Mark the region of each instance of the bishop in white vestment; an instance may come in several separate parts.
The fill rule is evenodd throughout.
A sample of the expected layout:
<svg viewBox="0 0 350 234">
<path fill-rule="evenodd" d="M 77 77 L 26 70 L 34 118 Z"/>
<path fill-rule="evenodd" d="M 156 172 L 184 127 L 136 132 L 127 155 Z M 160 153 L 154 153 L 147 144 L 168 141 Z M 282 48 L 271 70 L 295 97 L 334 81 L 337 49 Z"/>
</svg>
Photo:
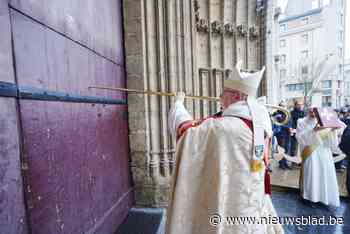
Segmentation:
<svg viewBox="0 0 350 234">
<path fill-rule="evenodd" d="M 213 233 L 217 234 L 254 233 L 283 233 L 283 227 L 277 223 L 271 224 L 271 220 L 278 217 L 266 189 L 264 157 L 267 153 L 267 149 L 264 145 L 272 135 L 271 124 L 267 110 L 253 98 L 257 90 L 263 71 L 252 73 L 243 73 L 237 67 L 233 77 L 224 81 L 224 91 L 221 97 L 223 112 L 222 117 L 212 117 L 199 121 L 193 121 L 183 104 L 184 96 L 183 92 L 178 94 L 174 105 L 169 115 L 169 121 L 173 134 L 177 136 L 176 157 L 176 165 L 173 177 L 169 206 L 167 212 L 166 234 L 204 234 Z"/>
<path fill-rule="evenodd" d="M 301 196 L 305 199 L 314 202 L 320 202 L 337 208 L 340 204 L 339 197 L 339 192 L 335 168 L 331 151 L 332 147 L 336 147 L 338 143 L 337 129 L 323 128 L 318 127 L 318 123 L 312 108 L 310 108 L 307 117 L 298 120 L 296 136 L 300 147 L 302 159 L 302 167 L 300 177 L 300 186 Z"/>
</svg>

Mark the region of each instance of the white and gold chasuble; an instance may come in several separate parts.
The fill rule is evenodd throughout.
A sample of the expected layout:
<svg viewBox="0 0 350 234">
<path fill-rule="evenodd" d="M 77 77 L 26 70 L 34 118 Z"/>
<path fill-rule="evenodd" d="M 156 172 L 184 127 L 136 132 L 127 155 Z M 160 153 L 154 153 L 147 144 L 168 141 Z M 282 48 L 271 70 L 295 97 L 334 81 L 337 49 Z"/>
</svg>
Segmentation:
<svg viewBox="0 0 350 234">
<path fill-rule="evenodd" d="M 234 103 L 224 111 L 222 118 L 208 119 L 195 128 L 189 128 L 177 143 L 176 154 L 176 166 L 174 172 L 169 205 L 167 213 L 167 234 L 202 234 L 213 233 L 220 234 L 243 233 L 284 233 L 281 225 L 269 225 L 262 221 L 261 217 L 269 218 L 277 216 L 269 195 L 265 194 L 264 182 L 265 168 L 258 172 L 252 172 L 250 166 L 253 151 L 252 138 L 252 131 L 241 119 L 231 116 L 236 114 L 241 117 L 249 118 L 249 113 L 245 103 Z M 251 220 L 241 224 L 233 224 L 231 217 L 246 217 Z M 209 218 L 215 214 L 220 215 L 221 219 L 217 225 L 212 225 Z M 170 121 L 174 121 L 175 111 L 173 109 Z M 178 104 L 174 106 L 182 111 L 184 107 Z"/>
</svg>

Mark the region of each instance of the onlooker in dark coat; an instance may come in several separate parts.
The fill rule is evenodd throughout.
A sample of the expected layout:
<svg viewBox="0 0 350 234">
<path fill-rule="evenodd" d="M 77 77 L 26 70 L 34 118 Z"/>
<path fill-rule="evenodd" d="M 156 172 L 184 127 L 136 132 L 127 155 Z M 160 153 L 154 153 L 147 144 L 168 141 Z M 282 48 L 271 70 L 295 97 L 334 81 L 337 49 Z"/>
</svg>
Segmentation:
<svg viewBox="0 0 350 234">
<path fill-rule="evenodd" d="M 350 119 L 347 113 L 347 108 L 344 107 L 340 109 L 338 115 L 341 121 L 345 123 L 348 127 L 350 124 Z M 344 172 L 346 168 L 345 163 L 346 160 L 342 160 L 336 163 L 335 162 L 335 167 L 338 173 L 339 172 Z M 334 154 L 333 152 L 333 157 L 335 157 L 339 155 L 339 153 L 337 154 L 338 153 Z"/>
<path fill-rule="evenodd" d="M 348 162 L 347 169 L 347 174 L 346 185 L 349 196 L 350 196 L 350 124 L 349 111 L 346 118 L 342 120 L 342 121 L 347 124 L 347 126 L 343 132 L 339 146 L 339 147 L 346 156 Z"/>
<path fill-rule="evenodd" d="M 297 147 L 297 140 L 295 136 L 297 125 L 297 123 L 298 119 L 303 118 L 305 117 L 304 106 L 304 105 L 303 101 L 299 100 L 294 102 L 294 108 L 291 112 L 291 127 L 289 128 L 290 138 L 290 150 L 286 153 L 292 156 L 295 156 L 297 152 L 296 153 Z"/>
<path fill-rule="evenodd" d="M 290 138 L 289 129 L 291 126 L 291 121 L 290 121 L 286 124 L 281 125 L 279 124 L 273 124 L 273 132 L 275 137 L 276 135 L 278 145 L 282 147 L 285 151 L 285 152 L 289 152 L 290 150 Z M 278 110 L 272 115 L 275 120 L 280 123 L 281 123 L 288 117 L 282 111 Z M 291 169 L 288 164 L 286 159 L 284 157 L 283 159 L 279 161 L 279 167 L 282 169 Z M 283 102 L 282 101 L 279 105 L 279 106 L 285 108 L 285 106 Z"/>
</svg>

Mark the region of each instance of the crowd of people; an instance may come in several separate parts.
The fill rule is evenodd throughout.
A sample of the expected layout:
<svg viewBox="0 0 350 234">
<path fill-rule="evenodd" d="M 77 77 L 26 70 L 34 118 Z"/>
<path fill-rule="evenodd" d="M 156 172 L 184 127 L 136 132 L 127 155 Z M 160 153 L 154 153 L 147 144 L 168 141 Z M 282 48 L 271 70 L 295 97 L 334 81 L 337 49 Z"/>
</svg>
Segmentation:
<svg viewBox="0 0 350 234">
<path fill-rule="evenodd" d="M 313 134 L 323 130 L 317 124 L 315 113 L 313 113 L 312 108 L 305 107 L 303 100 L 296 100 L 290 113 L 291 117 L 287 123 L 282 124 L 278 124 L 278 122 L 282 122 L 286 117 L 283 112 L 279 111 L 273 113 L 273 118 L 277 120 L 273 125 L 274 138 L 277 144 L 284 149 L 285 153 L 286 154 L 292 157 L 302 157 L 303 147 L 312 145 L 312 141 L 316 141 L 317 134 Z M 342 108 L 333 110 L 338 114 L 338 119 L 345 124 L 343 129 L 338 129 L 333 132 L 337 134 L 331 138 L 329 133 L 327 140 L 323 142 L 322 148 L 326 145 L 327 150 L 329 150 L 331 159 L 343 154 L 347 155 L 346 159 L 335 162 L 332 160 L 328 163 L 326 163 L 328 157 L 321 155 L 320 159 L 320 163 L 324 163 L 324 167 L 331 163 L 331 167 L 327 169 L 327 179 L 335 175 L 335 171 L 342 173 L 347 172 L 347 190 L 350 195 L 350 162 L 348 166 L 350 154 L 350 106 L 346 106 Z M 301 172 L 305 175 L 305 171 L 303 171 L 303 165 L 289 161 L 285 158 L 282 158 L 279 162 L 279 169 L 286 170 L 301 169 Z M 279 105 L 280 107 L 287 108 L 285 103 L 281 102 Z M 309 123 L 312 127 L 307 131 L 307 125 L 304 123 Z M 314 175 L 318 181 L 320 180 L 320 174 Z M 320 153 L 329 155 L 325 150 Z M 300 183 L 302 188 L 303 181 L 301 177 Z M 309 184 L 308 188 L 314 186 Z M 303 163 L 306 160 L 303 157 Z M 336 184 L 336 178 L 334 178 Z"/>
<path fill-rule="evenodd" d="M 295 136 L 297 127 L 297 121 L 305 116 L 304 109 L 304 103 L 300 100 L 295 101 L 293 110 L 291 112 L 291 117 L 289 121 L 285 124 L 281 125 L 273 124 L 273 128 L 274 136 L 276 137 L 278 145 L 282 147 L 285 151 L 285 153 L 291 156 L 295 156 L 297 152 L 297 141 Z M 292 169 L 292 167 L 284 157 L 283 159 L 279 161 L 279 167 L 282 169 Z M 273 114 L 277 122 L 282 122 L 285 117 L 286 119 L 285 113 L 278 111 Z M 282 102 L 278 105 L 281 107 L 286 108 L 286 103 Z"/>
</svg>

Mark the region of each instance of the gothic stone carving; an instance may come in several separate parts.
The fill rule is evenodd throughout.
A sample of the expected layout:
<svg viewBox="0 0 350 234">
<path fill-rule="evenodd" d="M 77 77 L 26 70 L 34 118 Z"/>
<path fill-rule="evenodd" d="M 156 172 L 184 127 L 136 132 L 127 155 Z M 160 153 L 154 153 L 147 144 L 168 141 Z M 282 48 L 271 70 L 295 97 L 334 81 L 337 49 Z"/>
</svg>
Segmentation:
<svg viewBox="0 0 350 234">
<path fill-rule="evenodd" d="M 214 21 L 214 23 L 213 21 L 211 25 L 212 27 L 212 33 L 215 34 L 223 34 L 223 25 L 222 23 L 218 21 Z"/>
<path fill-rule="evenodd" d="M 239 35 L 243 37 L 247 36 L 248 32 L 247 27 L 246 25 L 241 25 L 243 24 L 237 26 L 237 31 Z"/>
<path fill-rule="evenodd" d="M 199 19 L 199 20 L 196 24 L 197 30 L 200 32 L 209 32 L 209 24 L 208 20 L 203 19 Z"/>
<path fill-rule="evenodd" d="M 259 30 L 257 26 L 253 26 L 249 28 L 249 38 L 252 40 L 257 39 L 259 36 Z"/>
<path fill-rule="evenodd" d="M 232 23 L 226 23 L 224 26 L 224 31 L 226 35 L 233 36 L 235 32 L 235 31 L 234 27 Z"/>
</svg>

